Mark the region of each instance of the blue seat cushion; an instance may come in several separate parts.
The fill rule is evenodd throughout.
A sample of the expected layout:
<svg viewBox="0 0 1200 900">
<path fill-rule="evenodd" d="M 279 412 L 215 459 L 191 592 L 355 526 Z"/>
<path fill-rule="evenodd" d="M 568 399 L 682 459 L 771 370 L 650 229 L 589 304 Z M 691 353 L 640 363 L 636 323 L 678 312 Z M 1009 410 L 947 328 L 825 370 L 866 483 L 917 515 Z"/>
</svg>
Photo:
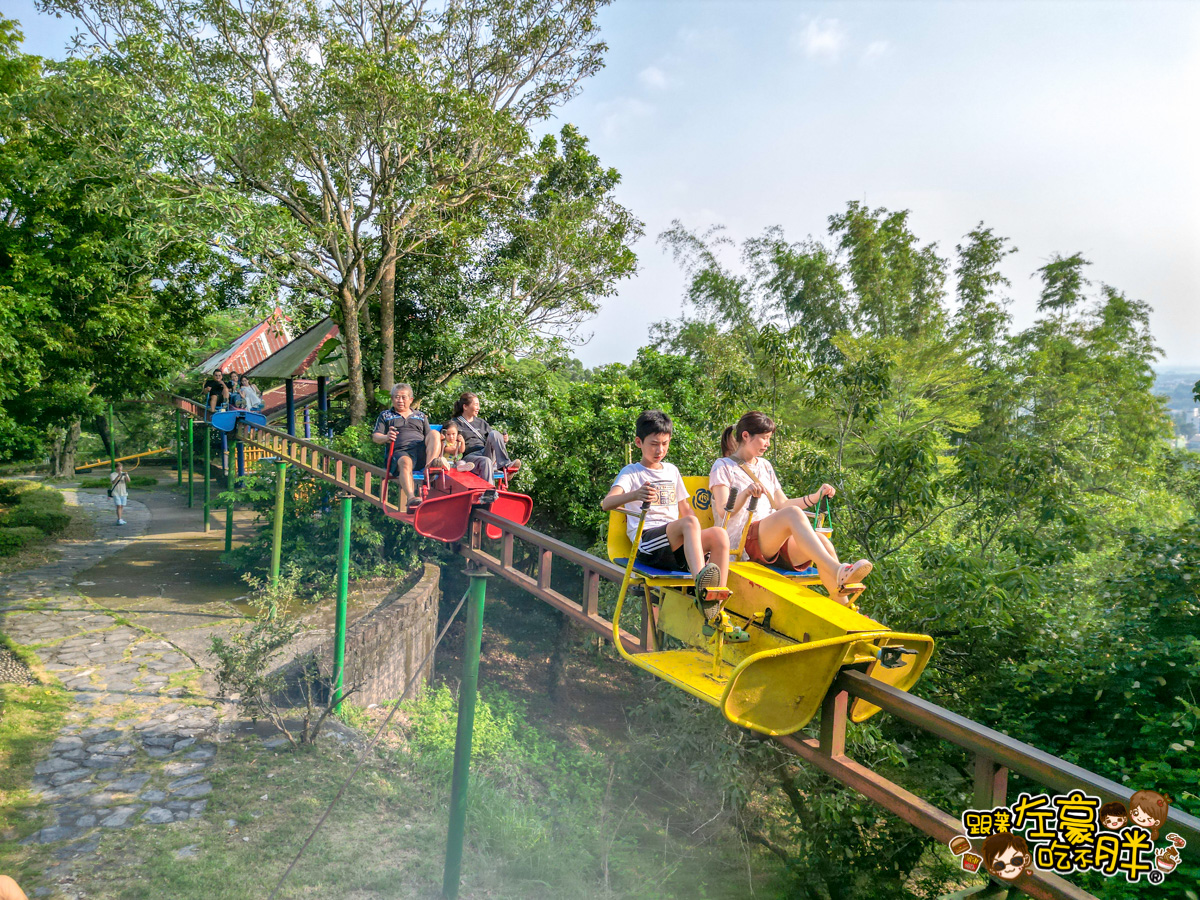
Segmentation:
<svg viewBox="0 0 1200 900">
<path fill-rule="evenodd" d="M 664 578 L 689 579 L 693 578 L 690 572 L 659 569 L 635 562 L 634 571 L 645 576 L 653 578 Z M 768 566 L 769 570 L 784 577 L 799 578 L 816 578 L 820 575 L 815 567 L 810 567 L 803 570 L 794 570 Z M 623 567 L 628 563 L 628 558 L 616 558 L 612 562 Z"/>
<path fill-rule="evenodd" d="M 634 571 L 647 577 L 658 578 L 690 579 L 694 578 L 689 571 L 674 571 L 655 568 L 635 561 L 634 566 Z M 617 565 L 624 566 L 628 563 L 628 558 L 617 558 L 613 560 Z"/>
<path fill-rule="evenodd" d="M 810 567 L 803 570 L 784 569 L 771 566 L 767 566 L 770 570 L 785 577 L 804 578 L 815 578 L 819 577 L 818 570 L 814 567 Z"/>
</svg>

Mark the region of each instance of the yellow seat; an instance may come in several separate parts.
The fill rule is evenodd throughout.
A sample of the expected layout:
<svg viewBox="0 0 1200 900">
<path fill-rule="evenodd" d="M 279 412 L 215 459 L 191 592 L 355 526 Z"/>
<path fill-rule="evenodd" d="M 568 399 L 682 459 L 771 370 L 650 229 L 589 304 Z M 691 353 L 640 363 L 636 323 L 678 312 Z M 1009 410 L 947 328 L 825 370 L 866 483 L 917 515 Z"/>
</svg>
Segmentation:
<svg viewBox="0 0 1200 900">
<path fill-rule="evenodd" d="M 856 610 L 844 607 L 812 589 L 813 577 L 800 578 L 750 562 L 731 563 L 729 583 L 732 595 L 723 608 L 722 623 L 745 630 L 750 640 L 736 643 L 725 641 L 708 624 L 693 597 L 678 588 L 691 585 L 691 579 L 655 577 L 627 566 L 631 547 L 623 510 L 610 512 L 607 546 L 609 558 L 626 568 L 614 616 L 614 640 L 623 659 L 720 708 L 728 720 L 769 735 L 790 734 L 810 721 L 841 667 L 864 668 L 870 676 L 906 691 L 915 683 L 932 654 L 933 642 L 928 636 L 894 632 Z M 644 588 L 647 614 L 652 616 L 657 629 L 686 645 L 681 649 L 654 649 L 630 654 L 619 641 L 619 620 L 629 586 L 635 582 Z M 714 524 L 711 495 L 704 477 L 684 478 L 693 508 L 703 528 Z M 878 711 L 877 707 L 855 698 L 848 715 L 858 723 Z"/>
<path fill-rule="evenodd" d="M 607 553 L 610 561 L 625 568 L 633 548 L 626 530 L 626 514 L 622 508 L 610 511 L 609 517 L 607 541 Z M 662 574 L 654 574 L 662 570 L 648 571 L 648 567 L 644 567 L 635 562 L 630 582 L 644 583 L 653 586 L 677 587 L 692 586 L 694 582 L 691 575 L 677 576 Z"/>
</svg>

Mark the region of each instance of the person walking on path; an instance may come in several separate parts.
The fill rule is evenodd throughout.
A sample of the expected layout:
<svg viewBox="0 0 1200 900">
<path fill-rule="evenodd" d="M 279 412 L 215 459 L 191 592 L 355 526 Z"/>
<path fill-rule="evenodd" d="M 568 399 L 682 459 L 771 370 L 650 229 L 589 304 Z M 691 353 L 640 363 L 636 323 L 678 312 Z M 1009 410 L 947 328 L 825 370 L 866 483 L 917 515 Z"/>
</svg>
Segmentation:
<svg viewBox="0 0 1200 900">
<path fill-rule="evenodd" d="M 127 524 L 123 516 L 128 497 L 128 485 L 131 477 L 123 470 L 123 463 L 117 462 L 115 471 L 110 474 L 110 487 L 109 492 L 114 502 L 118 526 Z"/>
</svg>

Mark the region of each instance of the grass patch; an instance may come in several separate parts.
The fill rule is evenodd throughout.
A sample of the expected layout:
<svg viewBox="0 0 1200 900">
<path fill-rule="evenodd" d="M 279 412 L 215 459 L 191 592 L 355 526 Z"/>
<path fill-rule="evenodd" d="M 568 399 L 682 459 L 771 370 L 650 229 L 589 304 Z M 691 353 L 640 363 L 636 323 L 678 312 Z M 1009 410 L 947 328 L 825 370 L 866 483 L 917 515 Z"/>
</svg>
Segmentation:
<svg viewBox="0 0 1200 900">
<path fill-rule="evenodd" d="M 527 721 L 519 704 L 497 690 L 480 698 L 461 897 L 500 900 L 561 900 L 565 898 L 630 897 L 648 900 L 747 897 L 747 862 L 735 841 L 699 845 L 683 831 L 679 838 L 642 814 L 612 783 L 620 762 L 555 742 Z M 270 892 L 357 761 L 356 751 L 328 739 L 297 749 L 266 750 L 257 737 L 246 735 L 222 744 L 209 775 L 214 789 L 203 817 L 185 824 L 135 827 L 102 834 L 98 853 L 78 864 L 76 885 L 91 895 L 119 900 L 154 897 L 237 900 Z M 452 697 L 443 687 L 405 708 L 405 739 L 369 762 L 360 772 L 284 886 L 282 897 L 425 898 L 439 895 L 443 871 L 454 722 Z M 779 897 L 772 862 L 755 857 L 755 888 L 759 898 Z M 175 857 L 185 847 L 195 847 L 194 858 Z M 49 849 L 33 848 L 39 859 L 49 860 Z"/>
<path fill-rule="evenodd" d="M 332 715 L 348 726 L 366 732 L 374 733 L 371 727 L 371 718 L 367 710 L 348 701 L 344 701 L 333 711 Z"/>
<path fill-rule="evenodd" d="M 29 789 L 35 766 L 45 755 L 62 726 L 69 703 L 69 695 L 56 683 L 29 685 L 0 684 L 0 870 L 12 875 L 21 883 L 26 883 L 40 869 L 40 865 L 29 865 L 30 849 L 19 845 L 19 840 L 46 824 L 46 817 L 32 797 Z M 40 679 L 47 680 L 36 657 L 0 634 L 0 641 L 23 659 Z"/>
</svg>

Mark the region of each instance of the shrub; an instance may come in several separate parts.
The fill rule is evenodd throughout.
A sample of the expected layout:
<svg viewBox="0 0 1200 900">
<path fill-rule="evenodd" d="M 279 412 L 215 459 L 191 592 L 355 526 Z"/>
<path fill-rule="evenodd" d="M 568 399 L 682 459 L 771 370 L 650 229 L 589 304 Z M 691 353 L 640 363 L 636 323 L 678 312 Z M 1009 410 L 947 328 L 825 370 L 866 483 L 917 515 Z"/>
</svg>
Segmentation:
<svg viewBox="0 0 1200 900">
<path fill-rule="evenodd" d="M 10 528 L 22 528 L 27 527 L 35 529 L 47 535 L 56 534 L 64 530 L 69 526 L 71 519 L 67 513 L 29 508 L 23 504 L 3 515 L 0 519 L 0 525 Z"/>
<path fill-rule="evenodd" d="M 0 527 L 0 556 L 6 556 L 14 554 L 27 544 L 43 537 L 43 533 L 36 528 L 30 527 Z"/>
<path fill-rule="evenodd" d="M 55 489 L 38 487 L 32 490 L 25 491 L 18 496 L 17 503 L 18 508 L 22 508 L 40 511 L 54 511 L 61 510 L 65 504 L 63 495 Z"/>
<path fill-rule="evenodd" d="M 20 479 L 5 479 L 0 481 L 0 503 L 9 504 L 17 502 L 22 494 L 43 489 L 37 483 Z"/>
<path fill-rule="evenodd" d="M 284 611 L 294 604 L 301 576 L 299 567 L 289 566 L 275 585 L 248 574 L 243 577 L 252 590 L 249 602 L 256 612 L 248 629 L 231 634 L 227 640 L 219 636 L 212 637 L 211 651 L 218 661 L 217 678 L 222 695 L 239 694 L 242 709 L 254 720 L 266 719 L 294 745 L 314 743 L 324 723 L 333 710 L 335 695 L 330 679 L 322 677 L 312 657 L 302 660 L 292 685 L 284 664 L 294 651 L 293 642 L 305 630 L 300 618 Z M 302 703 L 297 707 L 287 704 L 292 687 L 297 688 Z M 357 686 L 347 684 L 342 691 L 343 697 L 353 693 Z M 298 715 L 299 723 L 291 718 Z"/>
</svg>

